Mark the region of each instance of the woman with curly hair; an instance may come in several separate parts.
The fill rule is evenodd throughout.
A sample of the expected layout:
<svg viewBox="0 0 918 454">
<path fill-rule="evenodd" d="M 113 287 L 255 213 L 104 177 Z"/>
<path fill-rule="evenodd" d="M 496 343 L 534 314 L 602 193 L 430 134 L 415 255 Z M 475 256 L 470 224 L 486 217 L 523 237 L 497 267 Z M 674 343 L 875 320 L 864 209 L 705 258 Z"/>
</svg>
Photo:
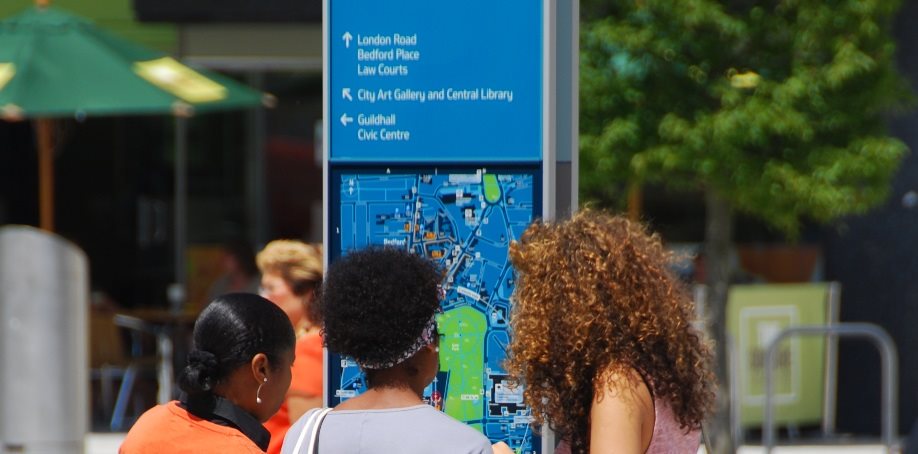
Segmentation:
<svg viewBox="0 0 918 454">
<path fill-rule="evenodd" d="M 312 434 L 318 431 L 317 446 L 319 452 L 347 454 L 351 453 L 372 454 L 394 453 L 417 454 L 433 452 L 464 454 L 491 453 L 491 443 L 481 433 L 453 419 L 422 401 L 422 393 L 438 373 L 438 336 L 435 316 L 439 311 L 439 284 L 442 276 L 433 263 L 423 257 L 395 248 L 370 248 L 349 254 L 331 266 L 327 274 L 319 305 L 324 322 L 325 343 L 328 349 L 352 358 L 366 373 L 367 391 L 338 405 L 329 413 L 309 412 L 292 426 L 284 441 L 283 454 L 307 452 Z M 327 414 L 323 420 L 318 415 Z"/>
<path fill-rule="evenodd" d="M 697 452 L 700 442 L 700 427 L 714 400 L 714 379 L 711 369 L 712 354 L 702 335 L 691 324 L 694 312 L 692 301 L 668 267 L 669 257 L 657 236 L 647 234 L 642 227 L 624 218 L 587 209 L 560 223 L 534 223 L 510 249 L 510 257 L 518 275 L 511 324 L 513 334 L 507 367 L 513 377 L 525 384 L 524 399 L 532 408 L 535 425 L 547 422 L 562 440 L 556 452 L 677 453 Z"/>
<path fill-rule="evenodd" d="M 284 437 L 291 424 L 307 411 L 322 405 L 323 378 L 323 360 L 322 339 L 320 331 L 321 321 L 316 300 L 316 295 L 323 278 L 323 256 L 321 246 L 309 244 L 296 240 L 274 240 L 269 243 L 257 254 L 256 263 L 262 274 L 261 283 L 261 295 L 279 306 L 287 315 L 297 334 L 295 360 L 292 370 L 293 377 L 286 400 L 275 415 L 264 426 L 272 433 L 268 454 L 279 454 Z"/>
</svg>

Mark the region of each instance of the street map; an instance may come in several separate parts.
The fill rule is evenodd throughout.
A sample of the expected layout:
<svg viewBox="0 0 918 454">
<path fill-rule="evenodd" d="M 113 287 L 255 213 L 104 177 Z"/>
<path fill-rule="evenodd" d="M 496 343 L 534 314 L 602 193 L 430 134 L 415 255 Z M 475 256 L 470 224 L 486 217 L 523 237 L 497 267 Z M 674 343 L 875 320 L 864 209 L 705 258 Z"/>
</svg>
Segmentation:
<svg viewBox="0 0 918 454">
<path fill-rule="evenodd" d="M 428 173 L 351 173 L 344 171 L 339 174 L 340 222 L 336 228 L 338 256 L 371 245 L 403 247 L 437 261 L 445 272 L 443 311 L 438 320 L 441 337 L 439 374 L 423 395 L 426 401 L 453 417 L 481 431 L 493 441 L 505 441 L 518 453 L 539 453 L 538 438 L 532 436 L 529 409 L 523 405 L 522 387 L 510 387 L 502 363 L 506 357 L 511 294 L 514 286 L 514 274 L 507 255 L 510 242 L 519 238 L 541 207 L 537 206 L 534 173 L 519 172 L 491 173 L 483 168 L 463 173 L 441 173 L 433 169 Z M 353 361 L 335 357 L 328 363 L 342 366 L 331 373 L 332 406 L 365 390 L 365 379 Z"/>
</svg>

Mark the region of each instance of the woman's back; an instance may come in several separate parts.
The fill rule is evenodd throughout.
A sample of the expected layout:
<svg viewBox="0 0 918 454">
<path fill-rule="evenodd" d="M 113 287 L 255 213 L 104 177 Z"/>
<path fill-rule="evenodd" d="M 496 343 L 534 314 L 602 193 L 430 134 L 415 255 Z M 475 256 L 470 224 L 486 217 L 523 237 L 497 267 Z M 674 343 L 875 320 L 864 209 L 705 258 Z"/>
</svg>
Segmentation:
<svg viewBox="0 0 918 454">
<path fill-rule="evenodd" d="M 670 405 L 661 399 L 654 399 L 654 421 L 652 435 L 649 445 L 644 454 L 693 454 L 697 452 L 701 443 L 700 431 L 696 429 L 687 431 L 681 427 Z M 555 454 L 571 454 L 569 442 L 562 441 L 555 450 Z"/>
<path fill-rule="evenodd" d="M 409 407 L 366 410 L 340 410 L 329 412 L 320 426 L 318 451 L 328 453 L 355 454 L 387 454 L 395 452 L 406 454 L 426 454 L 432 452 L 452 454 L 492 453 L 490 441 L 479 432 L 457 421 L 428 405 L 421 404 Z M 282 454 L 294 454 L 293 450 L 302 431 L 306 430 L 307 442 L 313 427 L 305 427 L 315 409 L 303 416 L 289 431 L 284 442 Z M 300 452 L 307 452 L 304 446 Z"/>
</svg>

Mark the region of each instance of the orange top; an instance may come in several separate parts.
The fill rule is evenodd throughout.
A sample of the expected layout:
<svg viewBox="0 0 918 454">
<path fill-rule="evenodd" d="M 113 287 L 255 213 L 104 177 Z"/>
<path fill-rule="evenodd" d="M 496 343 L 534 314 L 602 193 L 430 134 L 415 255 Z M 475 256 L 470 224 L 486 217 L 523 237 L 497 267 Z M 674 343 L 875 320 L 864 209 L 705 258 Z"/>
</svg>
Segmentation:
<svg viewBox="0 0 918 454">
<path fill-rule="evenodd" d="M 296 396 L 311 397 L 320 396 L 323 391 L 323 340 L 319 333 L 305 334 L 297 340 L 295 351 L 295 359 L 291 370 L 292 380 L 287 396 Z M 267 454 L 280 454 L 284 437 L 291 424 L 286 400 L 274 416 L 264 423 L 264 427 L 272 434 Z"/>
<path fill-rule="evenodd" d="M 263 452 L 252 440 L 235 428 L 219 425 L 192 415 L 187 411 L 179 406 L 177 400 L 157 406 L 144 413 L 131 428 L 119 449 L 119 454 L 155 454 L 162 453 L 193 454 L 211 453 L 230 454 L 262 454 Z"/>
</svg>

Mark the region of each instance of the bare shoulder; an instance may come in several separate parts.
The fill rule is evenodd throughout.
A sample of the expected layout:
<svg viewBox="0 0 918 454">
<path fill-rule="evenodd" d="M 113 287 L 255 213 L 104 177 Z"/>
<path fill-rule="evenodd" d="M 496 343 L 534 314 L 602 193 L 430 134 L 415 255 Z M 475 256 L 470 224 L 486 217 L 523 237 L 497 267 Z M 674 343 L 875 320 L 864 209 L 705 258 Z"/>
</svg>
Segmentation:
<svg viewBox="0 0 918 454">
<path fill-rule="evenodd" d="M 649 388 L 644 380 L 638 372 L 631 368 L 620 369 L 618 368 L 609 368 L 605 371 L 601 372 L 597 378 L 595 385 L 595 393 L 594 404 L 610 398 L 623 401 L 635 405 L 646 405 L 653 409 L 653 399 Z"/>
<path fill-rule="evenodd" d="M 641 377 L 634 369 L 610 369 L 604 372 L 597 378 L 595 391 L 590 413 L 590 452 L 606 452 L 639 453 L 644 452 L 649 445 L 653 434 L 654 418 L 654 404 L 649 388 Z"/>
</svg>

